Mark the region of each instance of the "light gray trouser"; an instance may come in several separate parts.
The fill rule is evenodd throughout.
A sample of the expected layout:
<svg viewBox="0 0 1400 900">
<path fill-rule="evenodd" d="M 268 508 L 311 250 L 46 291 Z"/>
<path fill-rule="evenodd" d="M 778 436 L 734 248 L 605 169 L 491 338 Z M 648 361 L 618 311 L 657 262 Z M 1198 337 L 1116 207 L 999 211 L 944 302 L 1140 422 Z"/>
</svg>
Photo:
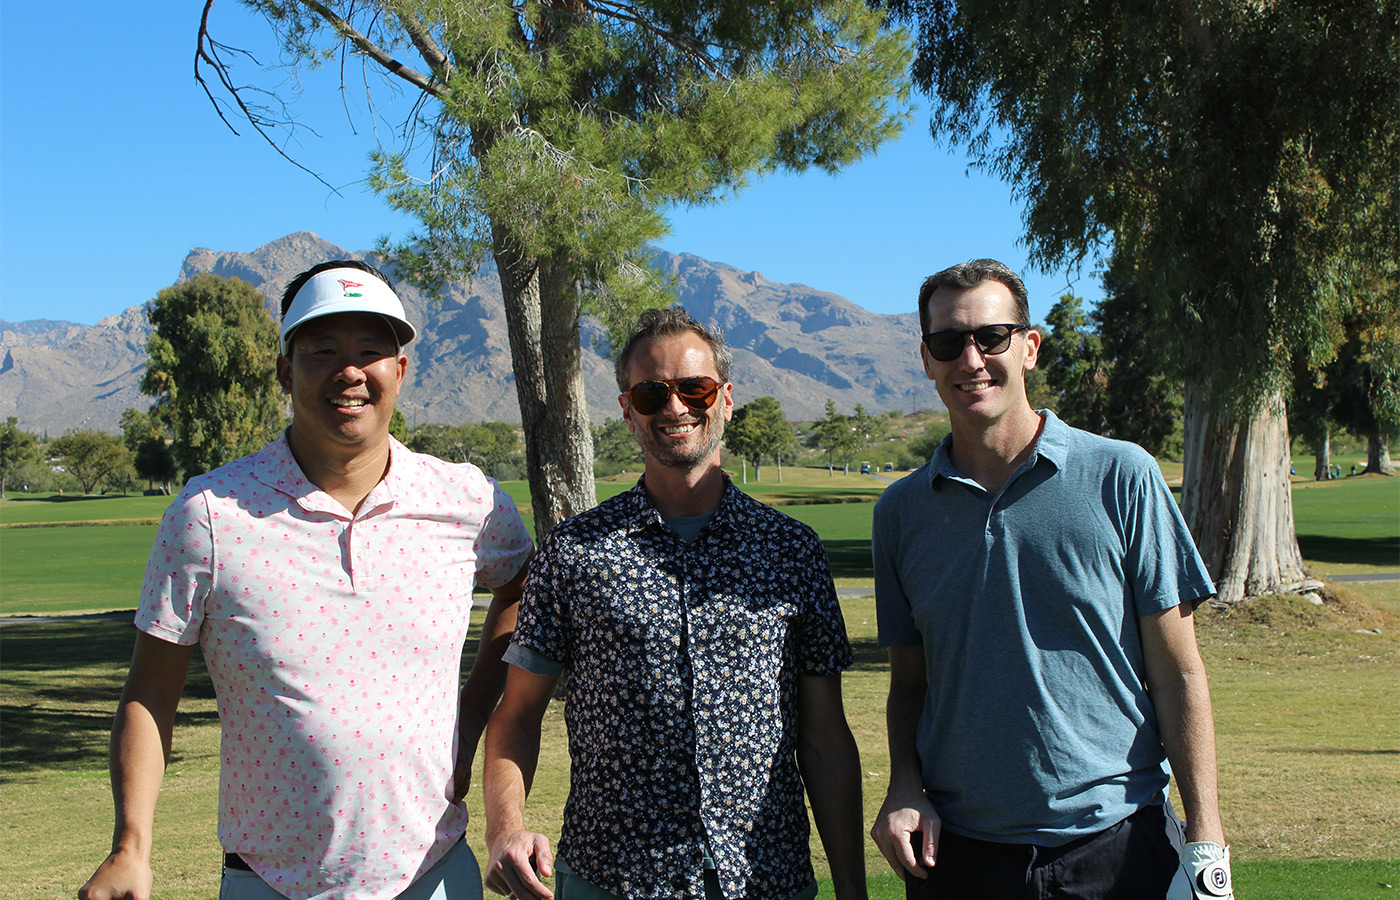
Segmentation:
<svg viewBox="0 0 1400 900">
<path fill-rule="evenodd" d="M 465 841 L 459 840 L 445 856 L 419 879 L 398 895 L 397 900 L 482 900 L 482 880 L 478 864 L 470 848 Z M 284 896 L 271 887 L 253 872 L 224 869 L 218 900 L 287 900 Z"/>
</svg>

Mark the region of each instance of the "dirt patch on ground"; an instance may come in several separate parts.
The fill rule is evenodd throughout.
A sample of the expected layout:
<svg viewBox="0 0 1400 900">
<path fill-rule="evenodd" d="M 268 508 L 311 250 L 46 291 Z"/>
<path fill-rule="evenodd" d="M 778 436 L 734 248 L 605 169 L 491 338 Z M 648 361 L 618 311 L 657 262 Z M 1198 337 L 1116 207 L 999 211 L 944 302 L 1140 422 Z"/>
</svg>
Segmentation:
<svg viewBox="0 0 1400 900">
<path fill-rule="evenodd" d="M 1330 583 L 1320 595 L 1324 602 L 1316 604 L 1297 594 L 1274 595 L 1252 598 L 1224 608 L 1203 604 L 1196 612 L 1199 627 L 1228 631 L 1249 626 L 1259 626 L 1280 631 L 1364 631 L 1391 635 L 1400 634 L 1400 614 L 1388 608 L 1375 605 L 1357 596 L 1346 585 Z"/>
</svg>

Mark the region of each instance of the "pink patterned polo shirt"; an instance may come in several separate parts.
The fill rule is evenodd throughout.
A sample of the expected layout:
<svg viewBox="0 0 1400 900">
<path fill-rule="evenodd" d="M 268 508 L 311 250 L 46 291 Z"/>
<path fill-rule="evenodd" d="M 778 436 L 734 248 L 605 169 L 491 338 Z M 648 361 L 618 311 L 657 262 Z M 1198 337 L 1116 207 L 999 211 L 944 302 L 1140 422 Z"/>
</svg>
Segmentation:
<svg viewBox="0 0 1400 900">
<path fill-rule="evenodd" d="M 294 900 L 384 898 L 398 894 L 441 858 L 464 833 L 468 810 L 450 797 L 455 756 L 460 666 L 475 581 L 492 588 L 512 580 L 528 559 L 531 542 L 510 496 L 472 465 L 447 463 L 392 442 L 390 470 L 353 515 L 304 478 L 284 437 L 260 451 L 191 481 L 165 515 L 148 563 L 136 626 L 156 637 L 185 645 L 199 642 L 214 683 L 222 729 L 219 838 L 224 850 L 239 854 L 267 883 Z"/>
</svg>

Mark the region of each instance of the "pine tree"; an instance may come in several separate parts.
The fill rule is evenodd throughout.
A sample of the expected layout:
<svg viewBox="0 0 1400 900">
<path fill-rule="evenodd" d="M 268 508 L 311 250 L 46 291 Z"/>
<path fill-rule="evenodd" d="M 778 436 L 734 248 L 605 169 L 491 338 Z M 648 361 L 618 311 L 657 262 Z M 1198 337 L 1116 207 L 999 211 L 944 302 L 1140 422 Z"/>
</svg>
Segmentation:
<svg viewBox="0 0 1400 900">
<path fill-rule="evenodd" d="M 309 65 L 349 54 L 422 97 L 421 116 L 406 129 L 431 143 L 432 159 L 420 170 L 407 155 L 386 150 L 375 154 L 370 183 L 394 208 L 417 217 L 422 229 L 389 251 L 407 277 L 430 288 L 472 272 L 487 254 L 494 258 L 502 285 L 537 533 L 594 504 L 591 436 L 581 368 L 580 315 L 598 314 L 616 334 L 639 309 L 668 303 L 667 286 L 644 264 L 644 247 L 666 233 L 665 211 L 676 205 L 713 203 L 738 190 L 755 172 L 816 166 L 832 172 L 864 155 L 897 132 L 905 116 L 908 51 L 904 35 L 883 29 L 884 16 L 859 0 L 740 2 L 554 0 L 550 2 L 367 0 L 247 0 L 272 26 L 290 59 Z M 245 102 L 225 64 L 227 49 L 208 36 L 209 0 L 200 33 L 201 72 L 214 68 L 240 105 Z M 268 127 L 262 111 L 242 106 L 256 126 Z"/>
</svg>

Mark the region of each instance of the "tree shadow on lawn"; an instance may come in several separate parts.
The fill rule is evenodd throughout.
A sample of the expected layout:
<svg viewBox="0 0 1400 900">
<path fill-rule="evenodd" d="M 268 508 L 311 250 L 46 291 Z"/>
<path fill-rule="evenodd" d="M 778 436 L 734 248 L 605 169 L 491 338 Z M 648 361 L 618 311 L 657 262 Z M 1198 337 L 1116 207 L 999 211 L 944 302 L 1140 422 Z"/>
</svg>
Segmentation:
<svg viewBox="0 0 1400 900">
<path fill-rule="evenodd" d="M 887 648 L 880 647 L 875 638 L 858 638 L 850 641 L 853 652 L 853 664 L 846 672 L 871 671 L 889 671 L 889 658 Z"/>
<path fill-rule="evenodd" d="M 834 576 L 840 578 L 874 578 L 870 539 L 822 540 Z"/>
<path fill-rule="evenodd" d="M 37 624 L 7 624 L 0 631 L 0 679 L 7 700 L 0 708 L 4 724 L 4 781 L 41 768 L 106 770 L 108 741 L 113 717 L 129 665 L 136 631 L 126 619 Z M 197 647 L 183 694 L 185 699 L 214 698 L 214 690 Z M 177 714 L 176 728 L 217 722 L 217 712 L 183 710 Z"/>
<path fill-rule="evenodd" d="M 6 501 L 21 503 L 66 503 L 130 498 L 143 496 L 141 492 L 119 493 L 87 494 L 81 493 L 45 496 L 27 496 L 23 494 L 15 494 L 7 491 Z"/>
<path fill-rule="evenodd" d="M 1305 559 L 1325 562 L 1359 564 L 1389 567 L 1400 572 L 1400 543 L 1393 537 L 1358 538 L 1301 534 L 1297 534 L 1300 551 Z"/>
</svg>

